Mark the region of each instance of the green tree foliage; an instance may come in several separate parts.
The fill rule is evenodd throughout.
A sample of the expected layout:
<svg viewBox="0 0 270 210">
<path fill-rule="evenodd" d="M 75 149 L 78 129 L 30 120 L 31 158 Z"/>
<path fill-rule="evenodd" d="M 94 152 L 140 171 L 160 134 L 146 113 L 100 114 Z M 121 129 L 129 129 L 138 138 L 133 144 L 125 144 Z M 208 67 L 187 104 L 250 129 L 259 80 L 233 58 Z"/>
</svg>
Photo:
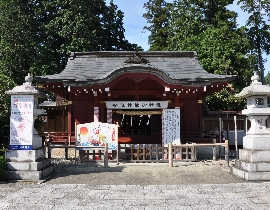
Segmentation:
<svg viewBox="0 0 270 210">
<path fill-rule="evenodd" d="M 246 56 L 247 50 L 250 46 L 249 40 L 245 36 L 243 29 L 242 27 L 236 31 L 232 31 L 226 26 L 218 28 L 210 27 L 203 32 L 199 35 L 188 38 L 182 43 L 182 48 L 186 50 L 197 51 L 199 59 L 201 64 L 207 71 L 211 73 L 220 74 L 237 75 L 237 76 L 233 83 L 236 90 L 240 91 L 244 87 L 249 84 L 252 73 L 250 67 L 252 64 L 252 59 Z"/>
<path fill-rule="evenodd" d="M 10 95 L 5 94 L 5 91 L 11 90 L 14 86 L 15 88 L 15 84 L 12 79 L 5 75 L 1 73 L 0 74 L 0 102 L 1 100 L 0 107 L 0 144 L 8 145 L 9 139 L 9 126 L 10 106 Z M 0 148 L 1 150 L 1 145 Z"/>
<path fill-rule="evenodd" d="M 237 14 L 233 11 L 228 10 L 227 6 L 233 3 L 233 0 L 175 0 L 170 7 L 164 7 L 164 10 L 171 9 L 171 11 L 163 12 L 163 14 L 168 14 L 166 28 L 167 36 L 166 43 L 162 45 L 162 50 L 185 51 L 197 51 L 199 60 L 204 69 L 210 73 L 236 75 L 236 79 L 232 82 L 235 90 L 240 91 L 250 83 L 250 79 L 253 74 L 253 63 L 256 58 L 250 52 L 253 46 L 248 36 L 244 27 L 238 27 L 236 22 Z M 160 13 L 156 8 L 160 7 L 159 1 L 149 0 L 147 4 L 148 11 L 147 14 L 152 14 L 152 17 L 159 17 Z M 156 26 L 164 20 L 151 18 L 156 21 L 148 22 L 152 25 L 146 27 L 151 33 L 149 41 L 154 43 L 156 34 Z M 229 97 L 228 93 L 224 91 L 218 94 L 224 94 L 224 96 L 219 98 Z M 223 103 L 227 106 L 227 110 L 235 109 L 233 106 L 229 106 L 227 103 Z M 225 100 L 234 103 L 233 96 Z M 214 98 L 208 97 L 206 100 L 216 100 Z M 216 110 L 221 109 L 217 105 Z M 209 101 L 209 106 L 213 104 Z"/>
<path fill-rule="evenodd" d="M 0 44 L 0 72 L 3 72 L 11 78 L 17 83 L 22 81 L 22 77 L 26 75 L 29 71 L 32 63 L 35 59 L 35 54 L 37 47 L 38 25 L 35 19 L 35 7 L 30 1 L 24 0 L 2 0 L 0 6 L 0 19 L 1 23 L 0 28 L 0 35 L 1 39 Z"/>
<path fill-rule="evenodd" d="M 246 57 L 251 47 L 251 44 L 245 33 L 244 28 L 237 28 L 236 19 L 237 15 L 234 11 L 229 11 L 226 7 L 234 1 L 228 0 L 210 0 L 206 1 L 196 0 L 185 0 L 181 1 L 175 1 L 174 9 L 172 13 L 171 32 L 167 42 L 169 50 L 186 50 L 197 51 L 200 62 L 204 68 L 211 73 L 237 75 L 233 86 L 238 90 L 240 90 L 248 84 L 249 84 L 252 73 L 250 68 L 252 61 L 251 56 Z"/>
<path fill-rule="evenodd" d="M 264 79 L 266 85 L 270 85 L 270 74 L 269 71 L 265 77 L 265 81 Z M 268 97 L 267 100 L 268 104 L 270 104 L 270 97 Z"/>
<path fill-rule="evenodd" d="M 270 27 L 269 23 L 270 19 L 270 0 L 257 1 L 251 0 L 238 0 L 238 4 L 241 5 L 242 10 L 248 13 L 249 15 L 248 19 L 246 23 L 246 30 L 248 37 L 253 45 L 251 53 L 256 55 L 257 58 L 254 64 L 254 70 L 260 71 L 261 77 L 261 81 L 264 85 L 264 68 L 262 55 L 263 53 L 270 54 Z"/>
<path fill-rule="evenodd" d="M 6 163 L 4 158 L 5 157 L 0 155 L 0 181 L 1 179 L 4 174 L 6 167 Z"/>
<path fill-rule="evenodd" d="M 164 0 L 149 0 L 148 2 L 144 4 L 144 7 L 147 11 L 147 13 L 143 14 L 143 17 L 147 19 L 147 23 L 151 24 L 149 26 L 145 26 L 144 29 L 148 30 L 152 33 L 149 36 L 149 43 L 150 47 L 149 50 L 152 51 L 157 51 L 166 50 L 167 48 L 167 44 L 166 42 L 168 37 L 169 31 L 169 24 L 170 12 L 172 7 L 172 3 L 168 3 Z"/>
<path fill-rule="evenodd" d="M 2 24 L 0 26 L 0 35 L 1 39 L 0 46 L 0 70 L 11 77 L 18 84 L 22 84 L 24 76 L 30 72 L 33 76 L 58 73 L 62 71 L 66 64 L 68 55 L 70 51 L 129 50 L 141 49 L 142 48 L 125 40 L 123 24 L 123 14 L 112 1 L 107 6 L 104 0 L 51 0 L 47 1 L 35 0 L 2 0 L 0 6 L 0 19 Z"/>
<path fill-rule="evenodd" d="M 236 111 L 240 111 L 244 109 L 246 105 L 246 99 L 243 99 L 234 97 L 234 92 L 229 88 L 224 88 L 224 89 L 211 95 L 206 97 L 206 101 L 207 109 L 210 111 L 226 111 L 231 110 Z"/>
<path fill-rule="evenodd" d="M 10 89 L 16 84 L 23 84 L 25 76 L 29 73 L 34 77 L 37 75 L 45 75 L 59 73 L 64 69 L 70 51 L 91 51 L 132 50 L 143 50 L 141 47 L 130 43 L 125 39 L 124 34 L 123 19 L 124 15 L 111 0 L 108 6 L 104 0 L 49 0 L 45 1 L 39 0 L 2 0 L 0 4 L 0 83 L 1 87 L 0 92 L 1 101 L 0 112 L 0 129 L 1 139 L 7 141 L 9 134 L 9 118 L 10 96 L 5 96 L 5 91 Z"/>
<path fill-rule="evenodd" d="M 228 28 L 235 29 L 236 27 L 236 21 L 237 13 L 230 11 L 225 7 L 233 1 L 231 0 L 209 0 L 205 1 L 197 0 L 175 0 L 173 8 L 171 15 L 170 30 L 170 34 L 168 44 L 171 49 L 178 50 L 182 48 L 181 43 L 187 39 L 195 35 L 199 36 L 203 32 L 210 27 L 217 28 L 224 26 L 227 26 Z"/>
<path fill-rule="evenodd" d="M 265 77 L 265 83 L 266 85 L 270 85 L 270 74 L 269 71 Z"/>
</svg>

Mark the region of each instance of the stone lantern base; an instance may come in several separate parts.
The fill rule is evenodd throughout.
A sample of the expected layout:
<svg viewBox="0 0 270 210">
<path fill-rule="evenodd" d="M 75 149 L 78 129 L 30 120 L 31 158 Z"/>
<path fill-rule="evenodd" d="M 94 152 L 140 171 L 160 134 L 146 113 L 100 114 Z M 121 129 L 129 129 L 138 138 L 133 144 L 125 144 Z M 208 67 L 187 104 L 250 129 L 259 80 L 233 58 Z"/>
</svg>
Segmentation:
<svg viewBox="0 0 270 210">
<path fill-rule="evenodd" d="M 54 171 L 54 168 L 52 164 L 51 165 L 51 160 L 46 158 L 45 148 L 39 148 L 41 149 L 31 150 L 10 150 L 6 151 L 5 157 L 6 161 L 6 170 L 4 174 L 4 179 L 9 180 L 15 180 L 34 181 L 43 180 L 50 176 Z"/>
<path fill-rule="evenodd" d="M 45 179 L 54 171 L 50 159 L 46 159 L 45 150 L 42 144 L 42 138 L 39 136 L 34 128 L 34 121 L 38 115 L 43 114 L 42 110 L 38 109 L 38 98 L 45 98 L 46 96 L 42 90 L 32 85 L 33 77 L 29 74 L 25 78 L 25 82 L 23 85 L 15 87 L 5 93 L 11 95 L 11 109 L 10 124 L 10 150 L 6 151 L 5 157 L 6 163 L 6 170 L 4 174 L 4 179 L 9 180 L 26 180 L 33 181 Z M 33 150 L 23 150 L 30 147 Z"/>
<path fill-rule="evenodd" d="M 270 180 L 270 135 L 248 135 L 243 138 L 243 149 L 239 150 L 239 160 L 235 161 L 235 166 L 231 168 L 231 172 L 236 175 L 246 180 L 261 181 L 266 180 Z"/>
</svg>

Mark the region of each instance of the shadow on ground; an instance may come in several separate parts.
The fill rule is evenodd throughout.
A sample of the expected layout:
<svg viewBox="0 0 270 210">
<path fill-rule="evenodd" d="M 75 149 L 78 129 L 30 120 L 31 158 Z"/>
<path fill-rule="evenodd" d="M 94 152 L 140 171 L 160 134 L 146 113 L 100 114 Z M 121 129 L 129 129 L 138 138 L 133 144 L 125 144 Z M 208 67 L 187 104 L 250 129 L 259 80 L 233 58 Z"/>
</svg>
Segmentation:
<svg viewBox="0 0 270 210">
<path fill-rule="evenodd" d="M 241 178 L 237 177 L 229 172 L 229 168 L 225 169 L 217 165 L 213 165 L 201 162 L 175 163 L 173 167 L 169 167 L 167 163 L 120 163 L 119 165 L 115 163 L 110 163 L 108 168 L 104 168 L 103 164 L 93 162 L 91 163 L 79 164 L 76 166 L 72 165 L 56 172 L 44 183 L 51 184 L 81 184 L 104 185 L 177 185 L 182 184 L 186 185 L 201 184 L 219 184 L 238 183 L 247 182 Z"/>
</svg>

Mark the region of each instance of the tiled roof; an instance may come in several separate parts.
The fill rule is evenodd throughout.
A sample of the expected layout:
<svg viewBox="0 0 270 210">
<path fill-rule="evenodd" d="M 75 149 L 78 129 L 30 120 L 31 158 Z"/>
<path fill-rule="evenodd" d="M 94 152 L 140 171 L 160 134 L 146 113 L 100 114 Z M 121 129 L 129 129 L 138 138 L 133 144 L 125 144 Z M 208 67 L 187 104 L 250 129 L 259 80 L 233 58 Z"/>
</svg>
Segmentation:
<svg viewBox="0 0 270 210">
<path fill-rule="evenodd" d="M 56 102 L 54 101 L 44 101 L 43 103 L 39 104 L 39 107 L 43 108 L 44 107 L 55 107 L 56 106 Z"/>
<path fill-rule="evenodd" d="M 137 53 L 141 57 L 139 58 L 135 56 L 133 51 L 112 51 L 104 52 L 72 53 L 71 54 L 66 67 L 60 74 L 41 76 L 35 78 L 41 82 L 62 82 L 67 85 L 86 84 L 84 85 L 101 84 L 106 84 L 118 76 L 125 73 L 150 73 L 157 76 L 169 84 L 198 85 L 202 85 L 211 84 L 211 82 L 228 82 L 233 80 L 236 77 L 232 75 L 223 75 L 211 74 L 204 70 L 200 64 L 196 56 L 196 52 L 168 52 L 160 51 L 156 52 L 150 51 Z"/>
<path fill-rule="evenodd" d="M 260 77 L 258 75 L 254 74 L 255 75 L 251 77 L 252 83 L 251 82 L 250 86 L 244 88 L 240 93 L 235 95 L 235 97 L 243 98 L 247 98 L 253 96 L 270 96 L 270 86 L 268 85 L 262 85 L 261 81 L 260 83 L 259 81 Z"/>
</svg>

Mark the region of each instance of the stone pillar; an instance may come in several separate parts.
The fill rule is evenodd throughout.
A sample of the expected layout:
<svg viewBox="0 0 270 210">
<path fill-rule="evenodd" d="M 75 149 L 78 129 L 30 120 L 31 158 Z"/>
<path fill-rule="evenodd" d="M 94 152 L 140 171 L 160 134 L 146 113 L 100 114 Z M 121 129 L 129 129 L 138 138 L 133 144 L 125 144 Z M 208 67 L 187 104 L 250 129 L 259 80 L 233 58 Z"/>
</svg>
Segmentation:
<svg viewBox="0 0 270 210">
<path fill-rule="evenodd" d="M 42 138 L 38 134 L 34 126 L 34 122 L 38 115 L 44 112 L 37 107 L 39 97 L 46 97 L 43 91 L 32 85 L 33 78 L 29 74 L 25 78 L 25 82 L 23 85 L 15 87 L 5 93 L 11 95 L 11 104 L 10 127 L 10 137 L 9 150 L 6 151 L 5 158 L 7 166 L 7 169 L 3 177 L 8 180 L 41 180 L 49 176 L 54 171 L 50 159 L 46 159 L 45 148 L 42 144 Z"/>
<path fill-rule="evenodd" d="M 270 112 L 270 109 L 267 104 L 267 98 L 270 94 L 270 86 L 266 85 L 262 85 L 262 83 L 258 82 L 259 77 L 255 75 L 251 78 L 253 82 L 251 85 L 245 88 L 236 96 L 242 98 L 247 98 L 247 109 L 243 110 L 242 114 L 246 114 L 251 123 L 251 126 L 247 134 L 243 139 L 243 149 L 239 149 L 239 160 L 236 159 L 235 166 L 231 168 L 232 173 L 247 180 L 259 180 L 257 181 L 266 180 L 270 180 L 270 131 L 265 126 L 265 122 Z"/>
</svg>

